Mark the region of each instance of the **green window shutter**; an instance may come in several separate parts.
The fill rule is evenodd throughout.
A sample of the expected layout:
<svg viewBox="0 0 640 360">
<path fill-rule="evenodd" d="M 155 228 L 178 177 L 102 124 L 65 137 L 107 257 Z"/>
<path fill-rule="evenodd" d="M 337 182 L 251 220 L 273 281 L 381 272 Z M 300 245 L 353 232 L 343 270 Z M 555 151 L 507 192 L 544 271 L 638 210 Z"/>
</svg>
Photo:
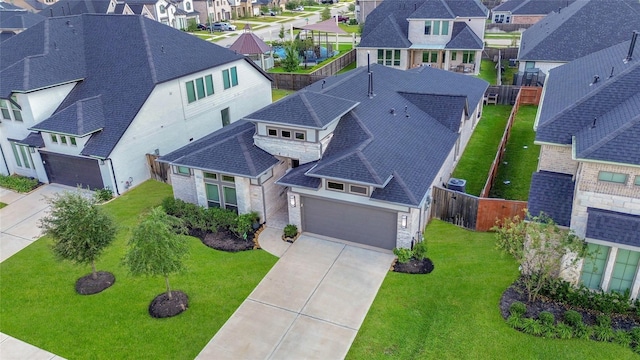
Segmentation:
<svg viewBox="0 0 640 360">
<path fill-rule="evenodd" d="M 231 87 L 230 82 L 229 74 L 229 70 L 223 70 L 223 77 L 224 89 L 228 89 Z"/>
<path fill-rule="evenodd" d="M 231 68 L 231 82 L 232 86 L 237 86 L 238 84 L 237 69 L 235 66 Z"/>
<path fill-rule="evenodd" d="M 206 91 L 206 95 L 209 96 L 214 94 L 214 89 L 213 84 L 212 75 L 208 75 L 206 76 L 205 77 Z"/>
<path fill-rule="evenodd" d="M 194 83 L 193 81 L 190 81 L 186 82 L 186 92 L 187 90 L 188 103 L 191 103 L 196 101 L 196 99 Z"/>
<path fill-rule="evenodd" d="M 22 163 L 20 159 L 20 157 L 17 150 L 15 143 L 11 142 L 12 151 L 13 151 L 16 162 L 19 167 L 22 167 Z"/>
<path fill-rule="evenodd" d="M 435 35 L 439 35 L 440 33 L 440 21 L 434 21 L 433 24 L 433 34 Z"/>
<path fill-rule="evenodd" d="M 206 96 L 205 93 L 204 82 L 203 78 L 199 78 L 195 80 L 196 84 L 197 96 L 198 100 L 203 98 Z"/>
<path fill-rule="evenodd" d="M 606 246 L 589 243 L 588 248 L 589 254 L 593 254 L 594 260 L 590 257 L 585 258 L 584 263 L 582 268 L 581 281 L 588 288 L 597 290 L 600 289 L 603 275 L 607 260 L 610 248 Z"/>
<path fill-rule="evenodd" d="M 449 22 L 447 21 L 443 21 L 442 24 L 442 28 L 441 35 L 448 35 L 449 26 Z"/>
</svg>

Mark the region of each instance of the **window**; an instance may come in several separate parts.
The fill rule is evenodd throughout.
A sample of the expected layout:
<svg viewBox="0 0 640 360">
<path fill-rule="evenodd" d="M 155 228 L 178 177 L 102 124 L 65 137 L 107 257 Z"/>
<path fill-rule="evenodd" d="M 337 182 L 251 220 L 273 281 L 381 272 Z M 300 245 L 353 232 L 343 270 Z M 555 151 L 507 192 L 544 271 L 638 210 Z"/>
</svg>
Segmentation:
<svg viewBox="0 0 640 360">
<path fill-rule="evenodd" d="M 52 143 L 56 143 L 57 145 L 58 141 L 57 136 L 56 134 L 51 134 L 51 139 Z"/>
<path fill-rule="evenodd" d="M 11 116 L 10 115 L 8 101 L 6 100 L 0 100 L 0 110 L 2 114 L 2 118 L 7 120 L 11 120 Z"/>
<path fill-rule="evenodd" d="M 365 197 L 368 193 L 368 188 L 363 186 L 350 185 L 349 190 L 350 193 L 352 193 L 360 195 L 365 195 Z"/>
<path fill-rule="evenodd" d="M 389 66 L 400 66 L 401 58 L 401 50 L 388 50 L 378 49 L 378 59 L 377 63 L 382 65 Z"/>
<path fill-rule="evenodd" d="M 204 172 L 204 178 L 209 179 L 217 180 L 217 174 L 213 173 L 210 173 Z"/>
<path fill-rule="evenodd" d="M 340 183 L 329 181 L 327 183 L 327 188 L 333 190 L 340 191 L 344 191 L 344 187 L 345 187 L 343 183 Z"/>
<path fill-rule="evenodd" d="M 284 138 L 291 138 L 291 131 L 285 130 L 281 130 L 281 137 Z"/>
<path fill-rule="evenodd" d="M 277 129 L 269 128 L 268 127 L 267 132 L 268 136 L 274 137 L 278 137 L 278 131 Z"/>
<path fill-rule="evenodd" d="M 607 182 L 611 182 L 615 183 L 624 184 L 628 181 L 627 180 L 628 175 L 626 174 L 603 171 L 600 171 L 598 176 L 598 180 L 600 181 Z"/>
<path fill-rule="evenodd" d="M 295 139 L 300 140 L 305 140 L 305 133 L 303 132 L 296 132 L 294 133 L 295 135 Z"/>
<path fill-rule="evenodd" d="M 235 211 L 236 213 L 238 212 L 237 203 L 236 189 L 233 187 L 223 186 L 223 191 L 225 207 L 227 209 Z"/>
<path fill-rule="evenodd" d="M 76 138 L 74 137 L 69 137 L 70 141 L 70 144 L 73 146 L 77 146 Z"/>
<path fill-rule="evenodd" d="M 13 112 L 14 120 L 17 121 L 23 121 L 23 118 L 22 118 L 20 109 L 15 105 L 13 104 L 16 103 L 17 105 L 17 98 L 14 96 L 12 96 L 13 103 L 12 101 L 11 106 Z"/>
<path fill-rule="evenodd" d="M 187 167 L 181 166 L 178 166 L 174 167 L 174 173 L 182 175 L 187 175 L 188 177 L 191 173 L 189 168 Z"/>
<path fill-rule="evenodd" d="M 448 35 L 449 29 L 449 21 L 430 20 L 425 21 L 424 34 L 427 35 Z"/>
<path fill-rule="evenodd" d="M 451 59 L 452 61 L 456 61 L 457 56 L 457 52 L 456 51 L 452 51 L 454 52 L 451 52 Z"/>
<path fill-rule="evenodd" d="M 624 292 L 632 287 L 633 282 L 637 269 L 640 258 L 640 252 L 622 249 L 618 249 L 615 263 L 611 279 L 609 285 L 609 291 Z"/>
<path fill-rule="evenodd" d="M 196 101 L 212 95 L 214 94 L 212 75 L 208 75 L 203 77 L 195 79 L 196 80 L 187 81 L 185 85 L 186 86 L 187 96 L 188 103 L 192 103 Z"/>
<path fill-rule="evenodd" d="M 639 176 L 635 176 L 634 184 L 637 186 L 640 186 L 640 174 Z"/>
<path fill-rule="evenodd" d="M 589 243 L 588 248 L 589 253 L 594 255 L 594 260 L 590 256 L 586 257 L 582 268 L 581 281 L 588 288 L 597 290 L 601 288 L 602 279 L 610 248 L 606 246 Z"/>
<path fill-rule="evenodd" d="M 189 11 L 191 10 L 191 5 L 188 1 L 186 4 L 186 10 Z"/>
<path fill-rule="evenodd" d="M 33 161 L 28 147 L 19 145 L 12 142 L 10 142 L 16 163 L 18 167 L 28 168 L 32 168 L 33 164 Z"/>
<path fill-rule="evenodd" d="M 211 184 L 207 183 L 205 184 L 207 199 L 208 207 L 210 208 L 214 207 L 216 208 L 220 208 L 220 198 L 219 194 L 218 185 L 216 184 Z"/>
<path fill-rule="evenodd" d="M 438 51 L 423 51 L 422 56 L 422 62 L 425 63 L 438 63 Z"/>
<path fill-rule="evenodd" d="M 222 125 L 223 127 L 229 125 L 230 123 L 230 114 L 228 106 L 227 108 L 221 110 L 221 115 Z"/>
<path fill-rule="evenodd" d="M 525 64 L 525 69 L 531 69 L 535 68 L 535 62 L 531 61 L 526 61 Z"/>
<path fill-rule="evenodd" d="M 160 12 L 161 14 L 165 14 L 165 7 L 164 5 L 160 5 Z"/>
<path fill-rule="evenodd" d="M 475 51 L 463 51 L 463 58 L 462 62 L 467 64 L 471 64 L 475 63 Z"/>
<path fill-rule="evenodd" d="M 228 89 L 230 88 L 238 85 L 237 70 L 235 66 L 231 68 L 223 70 L 223 77 L 224 89 Z"/>
<path fill-rule="evenodd" d="M 0 110 L 3 119 L 8 120 L 12 120 L 23 122 L 23 119 L 21 114 L 21 110 L 12 102 L 16 102 L 17 104 L 17 98 L 14 96 L 11 97 L 12 101 L 4 100 L 0 100 Z M 11 114 L 13 115 L 13 119 L 12 118 Z"/>
<path fill-rule="evenodd" d="M 232 176 L 224 175 L 222 175 L 222 181 L 229 182 L 233 183 L 235 180 L 236 179 Z"/>
<path fill-rule="evenodd" d="M 66 136 L 62 135 L 60 137 L 61 144 L 66 145 L 67 145 L 67 140 Z"/>
<path fill-rule="evenodd" d="M 17 166 L 22 167 L 22 163 L 20 157 L 18 153 L 17 147 L 15 143 L 11 142 L 12 151 L 13 151 Z"/>
</svg>

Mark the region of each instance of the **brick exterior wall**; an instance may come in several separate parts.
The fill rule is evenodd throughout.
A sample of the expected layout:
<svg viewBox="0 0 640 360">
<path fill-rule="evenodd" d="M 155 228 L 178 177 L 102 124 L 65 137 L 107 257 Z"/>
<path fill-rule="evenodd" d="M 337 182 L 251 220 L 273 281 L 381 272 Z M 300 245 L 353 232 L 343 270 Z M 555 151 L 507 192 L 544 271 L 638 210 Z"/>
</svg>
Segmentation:
<svg viewBox="0 0 640 360">
<path fill-rule="evenodd" d="M 559 146 L 543 144 L 541 147 L 538 165 L 538 171 L 542 170 L 547 171 L 575 175 L 578 167 L 578 162 L 572 159 L 572 150 L 570 146 Z"/>
<path fill-rule="evenodd" d="M 621 196 L 635 198 L 640 198 L 640 186 L 634 185 L 635 176 L 640 176 L 640 168 L 628 167 L 625 166 L 583 162 L 577 182 L 577 186 L 580 191 L 594 192 L 598 193 Z M 628 175 L 626 184 L 622 184 L 599 181 L 598 178 L 599 171 L 604 171 L 624 174 Z"/>
<path fill-rule="evenodd" d="M 171 172 L 170 177 L 174 195 L 174 198 L 182 200 L 191 203 L 198 204 L 198 200 L 196 191 L 195 180 L 194 176 L 185 176 L 172 173 Z"/>
</svg>

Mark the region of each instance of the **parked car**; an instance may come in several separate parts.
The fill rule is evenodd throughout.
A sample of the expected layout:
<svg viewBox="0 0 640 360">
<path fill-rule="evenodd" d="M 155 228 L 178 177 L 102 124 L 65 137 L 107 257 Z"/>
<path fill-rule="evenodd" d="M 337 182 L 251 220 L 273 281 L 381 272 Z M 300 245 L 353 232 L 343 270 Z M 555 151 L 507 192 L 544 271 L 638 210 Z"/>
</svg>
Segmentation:
<svg viewBox="0 0 640 360">
<path fill-rule="evenodd" d="M 304 11 L 304 7 L 303 6 L 299 6 L 295 8 L 294 11 Z"/>
<path fill-rule="evenodd" d="M 211 29 L 212 28 L 208 25 L 202 24 L 198 24 L 197 27 L 198 30 L 203 30 L 207 31 Z"/>
<path fill-rule="evenodd" d="M 337 3 L 340 1 L 338 0 L 321 0 L 321 3 L 324 4 L 332 4 Z"/>
<path fill-rule="evenodd" d="M 338 15 L 337 14 L 337 18 L 338 22 L 345 23 L 345 24 L 349 22 L 349 18 L 348 16 Z M 335 15 L 334 18 L 336 17 Z"/>
<path fill-rule="evenodd" d="M 236 26 L 228 23 L 226 22 L 222 22 L 218 23 L 213 23 L 212 27 L 211 27 L 213 31 L 234 31 L 236 30 Z"/>
</svg>

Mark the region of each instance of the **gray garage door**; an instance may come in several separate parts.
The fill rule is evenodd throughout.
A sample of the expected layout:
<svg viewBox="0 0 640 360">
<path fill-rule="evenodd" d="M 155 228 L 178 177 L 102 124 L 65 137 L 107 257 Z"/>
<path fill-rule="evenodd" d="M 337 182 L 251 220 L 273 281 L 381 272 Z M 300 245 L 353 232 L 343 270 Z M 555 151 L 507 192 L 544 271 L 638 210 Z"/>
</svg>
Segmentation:
<svg viewBox="0 0 640 360">
<path fill-rule="evenodd" d="M 384 211 L 376 208 L 349 204 L 308 197 L 302 197 L 302 230 L 313 233 L 391 250 L 396 246 L 396 235 L 397 213 L 389 211 Z"/>
<path fill-rule="evenodd" d="M 48 178 L 50 183 L 57 183 L 75 187 L 79 185 L 85 188 L 88 186 L 92 189 L 101 189 L 104 187 L 99 167 L 98 160 L 73 156 L 42 152 L 40 152 Z"/>
</svg>

